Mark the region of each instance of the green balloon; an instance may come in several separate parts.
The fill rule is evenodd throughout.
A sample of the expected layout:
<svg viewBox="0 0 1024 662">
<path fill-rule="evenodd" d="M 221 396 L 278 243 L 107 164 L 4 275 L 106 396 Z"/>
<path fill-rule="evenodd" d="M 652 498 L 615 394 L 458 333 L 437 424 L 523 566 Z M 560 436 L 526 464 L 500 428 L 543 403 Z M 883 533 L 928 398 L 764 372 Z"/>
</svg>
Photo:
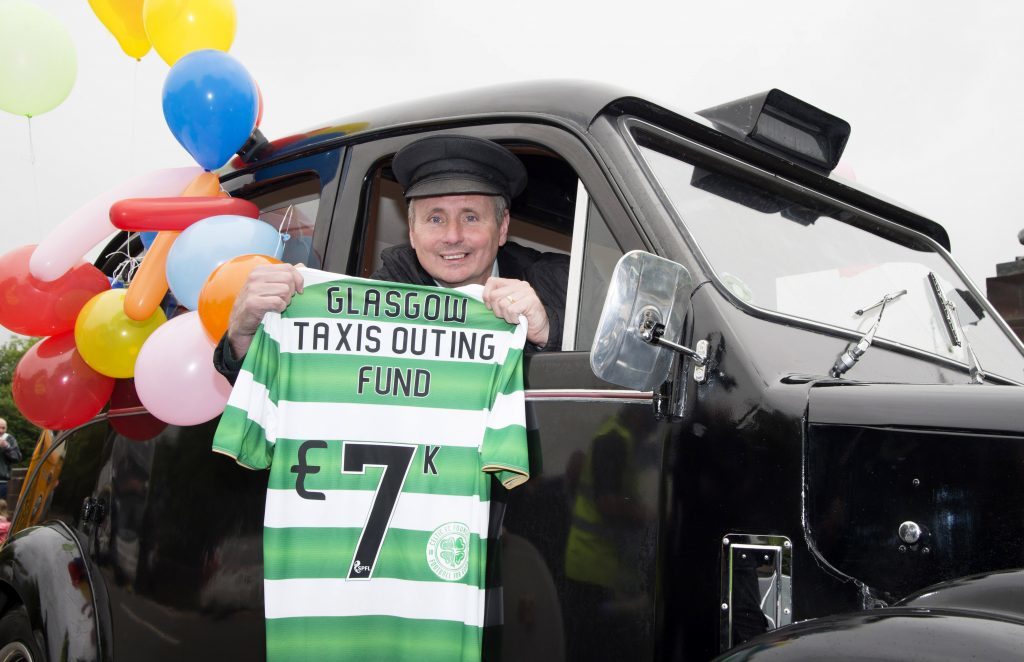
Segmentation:
<svg viewBox="0 0 1024 662">
<path fill-rule="evenodd" d="M 32 117 L 53 109 L 65 100 L 73 87 L 77 71 L 77 57 L 69 31 L 58 19 L 48 12 L 24 0 L 0 0 L 0 109 L 18 115 Z"/>
</svg>

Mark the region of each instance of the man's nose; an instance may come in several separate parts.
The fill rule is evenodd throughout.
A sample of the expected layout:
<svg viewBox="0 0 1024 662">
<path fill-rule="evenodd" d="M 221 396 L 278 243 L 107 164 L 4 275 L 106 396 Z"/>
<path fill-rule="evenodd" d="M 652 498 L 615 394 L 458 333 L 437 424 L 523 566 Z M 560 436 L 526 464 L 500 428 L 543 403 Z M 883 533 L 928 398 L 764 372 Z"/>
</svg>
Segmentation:
<svg viewBox="0 0 1024 662">
<path fill-rule="evenodd" d="M 446 243 L 453 244 L 457 244 L 462 241 L 464 232 L 463 227 L 461 222 L 456 221 L 452 223 L 448 223 L 445 228 L 444 239 Z"/>
</svg>

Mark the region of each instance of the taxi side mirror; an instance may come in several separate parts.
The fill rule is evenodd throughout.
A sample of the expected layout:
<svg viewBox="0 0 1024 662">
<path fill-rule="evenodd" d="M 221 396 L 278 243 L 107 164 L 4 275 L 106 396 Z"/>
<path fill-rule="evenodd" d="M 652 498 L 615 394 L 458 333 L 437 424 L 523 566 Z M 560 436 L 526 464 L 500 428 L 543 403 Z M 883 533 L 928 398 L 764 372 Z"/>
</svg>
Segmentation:
<svg viewBox="0 0 1024 662">
<path fill-rule="evenodd" d="M 644 391 L 652 390 L 668 378 L 674 351 L 694 356 L 691 350 L 676 344 L 682 336 L 684 318 L 688 310 L 692 286 L 691 276 L 684 266 L 642 251 L 631 251 L 619 260 L 613 273 L 591 351 L 591 366 L 595 375 L 604 380 L 627 388 Z"/>
</svg>

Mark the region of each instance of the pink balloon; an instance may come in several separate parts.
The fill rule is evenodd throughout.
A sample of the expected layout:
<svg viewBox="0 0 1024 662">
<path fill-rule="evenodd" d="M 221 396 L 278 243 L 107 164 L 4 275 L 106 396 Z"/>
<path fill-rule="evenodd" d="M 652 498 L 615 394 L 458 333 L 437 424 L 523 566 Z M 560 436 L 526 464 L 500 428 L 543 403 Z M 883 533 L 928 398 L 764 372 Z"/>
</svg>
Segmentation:
<svg viewBox="0 0 1024 662">
<path fill-rule="evenodd" d="M 110 222 L 109 211 L 112 204 L 125 198 L 178 196 L 203 170 L 198 167 L 183 167 L 157 170 L 124 182 L 101 194 L 79 208 L 57 226 L 39 245 L 30 259 L 29 268 L 31 275 L 44 282 L 50 282 L 59 278 L 79 262 L 90 249 L 117 230 Z"/>
<path fill-rule="evenodd" d="M 140 400 L 149 412 L 162 421 L 176 425 L 195 425 L 212 419 L 223 412 L 231 391 L 229 382 L 214 369 L 212 361 L 215 344 L 208 338 L 197 312 L 189 312 L 169 320 L 150 335 L 140 350 L 135 367 L 135 387 Z"/>
</svg>

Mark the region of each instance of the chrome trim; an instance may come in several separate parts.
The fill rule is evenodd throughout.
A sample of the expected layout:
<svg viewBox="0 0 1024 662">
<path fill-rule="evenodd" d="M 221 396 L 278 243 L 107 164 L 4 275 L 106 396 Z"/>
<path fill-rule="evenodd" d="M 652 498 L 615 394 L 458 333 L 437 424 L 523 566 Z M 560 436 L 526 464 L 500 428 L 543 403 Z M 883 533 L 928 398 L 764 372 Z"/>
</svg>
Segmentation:
<svg viewBox="0 0 1024 662">
<path fill-rule="evenodd" d="M 740 309 L 755 315 L 807 328 L 841 335 L 852 340 L 857 340 L 861 334 L 844 328 L 752 305 L 738 299 L 720 281 L 717 272 L 667 196 L 663 187 L 641 153 L 632 131 L 635 126 L 673 140 L 683 148 L 708 156 L 716 157 L 745 172 L 787 187 L 799 194 L 803 194 L 855 213 L 888 227 L 915 237 L 932 247 L 961 279 L 1018 351 L 1024 355 L 1024 341 L 1020 340 L 945 248 L 929 236 L 918 231 L 867 211 L 725 153 L 638 118 L 623 116 L 617 122 L 627 148 L 654 189 L 658 197 L 681 233 L 684 240 L 715 285 L 715 289 Z M 933 361 L 969 373 L 970 365 L 892 340 L 880 338 L 875 341 L 876 345 Z M 999 373 L 985 376 L 1010 384 L 1024 385 L 1023 381 Z"/>
<path fill-rule="evenodd" d="M 589 207 L 589 196 L 582 181 L 578 179 L 570 256 L 570 265 L 568 278 L 566 299 L 567 303 L 564 314 L 562 344 L 563 351 L 571 351 L 575 349 L 576 333 L 578 317 L 578 310 L 583 268 L 587 219 Z M 574 301 L 574 305 L 569 304 Z"/>
<path fill-rule="evenodd" d="M 627 402 L 650 403 L 654 395 L 652 391 L 583 389 L 526 389 L 525 394 L 525 401 L 530 402 L 561 401 L 579 402 L 590 401 L 614 401 Z"/>
<path fill-rule="evenodd" d="M 698 383 L 704 383 L 707 377 L 708 366 L 707 361 L 710 351 L 710 344 L 708 340 L 702 339 L 697 342 L 696 347 L 696 351 L 704 360 L 700 363 L 694 363 L 694 371 L 693 373 L 694 381 Z"/>
<path fill-rule="evenodd" d="M 751 605 L 738 604 L 737 597 L 754 595 L 751 591 L 733 591 L 736 582 L 755 581 L 759 604 L 753 606 L 764 614 L 768 631 L 793 623 L 792 597 L 793 549 L 791 541 L 785 536 L 768 534 L 760 535 L 730 533 L 723 537 L 721 559 L 720 652 L 724 652 L 740 642 L 733 635 L 733 614 L 740 608 L 750 609 Z M 742 575 L 733 573 L 738 561 L 744 566 Z M 747 632 L 747 639 L 754 634 Z"/>
</svg>

